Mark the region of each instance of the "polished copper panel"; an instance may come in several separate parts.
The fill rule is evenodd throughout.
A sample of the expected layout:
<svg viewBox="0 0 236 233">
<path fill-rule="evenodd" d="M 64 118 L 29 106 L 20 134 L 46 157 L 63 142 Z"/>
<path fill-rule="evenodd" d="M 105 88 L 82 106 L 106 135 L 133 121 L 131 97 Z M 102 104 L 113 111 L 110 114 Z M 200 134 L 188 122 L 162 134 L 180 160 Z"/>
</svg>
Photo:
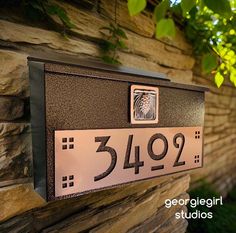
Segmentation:
<svg viewBox="0 0 236 233">
<path fill-rule="evenodd" d="M 202 153 L 203 131 L 203 127 L 177 127 L 173 128 L 147 128 L 107 129 L 85 130 L 55 130 L 55 197 L 59 197 L 71 194 L 75 194 L 104 188 L 133 181 L 145 179 L 186 170 L 202 167 Z M 150 144 L 150 139 L 157 134 L 162 134 L 166 139 L 168 146 L 165 156 L 161 159 L 156 160 L 152 159 L 148 150 L 148 144 Z M 107 170 L 111 163 L 110 149 L 107 151 L 97 152 L 99 147 L 101 146 L 101 142 L 95 141 L 95 137 L 107 137 L 110 136 L 105 146 L 113 148 L 116 152 L 117 156 L 117 160 L 114 168 L 111 173 L 102 179 L 96 181 L 93 179 Z M 140 161 L 144 162 L 143 166 L 139 166 L 139 173 L 135 175 L 135 168 L 133 167 L 124 169 L 124 164 L 127 146 L 131 134 L 133 137 L 130 158 L 130 164 L 135 161 L 135 150 L 139 145 L 140 157 Z M 160 139 L 153 140 L 152 151 L 155 155 L 163 154 L 164 149 L 164 140 Z M 176 166 L 176 160 L 180 151 L 183 140 L 185 141 L 183 149 Z M 163 165 L 163 169 L 151 169 Z"/>
</svg>

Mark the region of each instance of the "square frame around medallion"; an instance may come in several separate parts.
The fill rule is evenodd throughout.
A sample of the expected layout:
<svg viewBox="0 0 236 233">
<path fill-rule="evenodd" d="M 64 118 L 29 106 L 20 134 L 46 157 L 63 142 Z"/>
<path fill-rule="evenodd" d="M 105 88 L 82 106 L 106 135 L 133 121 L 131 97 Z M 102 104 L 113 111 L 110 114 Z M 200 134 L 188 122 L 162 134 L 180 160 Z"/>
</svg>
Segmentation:
<svg viewBox="0 0 236 233">
<path fill-rule="evenodd" d="M 136 85 L 132 85 L 131 87 L 130 100 L 130 114 L 131 124 L 153 124 L 158 123 L 159 103 L 159 88 L 150 86 Z"/>
</svg>

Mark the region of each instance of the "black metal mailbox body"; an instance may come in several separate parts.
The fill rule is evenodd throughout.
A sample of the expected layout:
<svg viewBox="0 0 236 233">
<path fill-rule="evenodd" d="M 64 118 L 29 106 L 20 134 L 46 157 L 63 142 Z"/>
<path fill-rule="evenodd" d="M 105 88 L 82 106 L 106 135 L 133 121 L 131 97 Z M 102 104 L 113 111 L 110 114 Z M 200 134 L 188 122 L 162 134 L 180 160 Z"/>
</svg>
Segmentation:
<svg viewBox="0 0 236 233">
<path fill-rule="evenodd" d="M 94 64 L 77 64 L 33 58 L 29 58 L 30 81 L 31 91 L 31 114 L 35 189 L 47 200 L 56 200 L 80 195 L 84 193 L 111 187 L 121 184 L 163 175 L 164 173 L 156 173 L 149 177 L 142 177 L 132 180 L 118 181 L 114 184 L 97 186 L 92 189 L 84 189 L 84 191 L 73 191 L 66 194 L 56 195 L 56 185 L 58 181 L 62 189 L 76 186 L 76 181 L 74 175 L 69 173 L 59 182 L 55 176 L 57 147 L 54 145 L 58 143 L 55 139 L 57 132 L 72 133 L 73 137 L 62 137 L 62 150 L 74 149 L 74 137 L 82 131 L 92 135 L 97 132 L 95 139 L 97 146 L 97 152 L 102 151 L 98 144 L 110 147 L 105 147 L 105 152 L 95 155 L 101 158 L 112 151 L 110 143 L 106 144 L 101 138 L 102 134 L 110 137 L 109 132 L 116 136 L 116 132 L 127 132 L 129 142 L 131 146 L 133 134 L 129 130 L 136 130 L 141 143 L 142 137 L 142 130 L 150 131 L 155 130 L 159 143 L 162 148 L 161 136 L 157 133 L 161 130 L 175 128 L 177 133 L 173 139 L 162 140 L 176 149 L 177 163 L 176 170 L 171 170 L 168 174 L 180 171 L 181 164 L 180 151 L 182 144 L 189 143 L 189 149 L 195 140 L 200 140 L 198 147 L 202 146 L 203 134 L 202 129 L 204 121 L 204 93 L 207 89 L 203 87 L 174 83 L 159 74 L 100 65 Z M 147 123 L 132 124 L 130 117 L 131 106 L 130 93 L 133 85 L 158 88 L 158 122 L 145 124 Z M 181 170 L 188 170 L 203 166 L 201 147 L 201 154 L 189 154 L 187 159 L 194 160 L 195 164 Z M 153 145 L 154 141 L 149 142 L 148 148 L 152 150 L 149 154 L 154 162 L 158 162 L 165 156 L 163 152 L 154 152 Z M 192 130 L 191 140 L 178 133 L 178 129 L 185 128 L 187 135 Z M 138 168 L 143 169 L 144 163 L 139 163 L 134 175 L 138 176 Z M 152 166 L 152 171 L 165 168 L 160 166 Z M 132 164 L 122 168 L 136 167 Z M 127 153 L 129 146 L 123 145 Z M 78 183 L 83 183 L 83 179 L 79 179 Z M 106 129 L 111 131 L 98 131 Z M 82 149 L 86 151 L 88 146 Z M 70 154 L 66 154 L 69 160 Z M 134 159 L 141 159 L 139 156 Z M 91 183 L 96 181 L 96 177 Z"/>
</svg>

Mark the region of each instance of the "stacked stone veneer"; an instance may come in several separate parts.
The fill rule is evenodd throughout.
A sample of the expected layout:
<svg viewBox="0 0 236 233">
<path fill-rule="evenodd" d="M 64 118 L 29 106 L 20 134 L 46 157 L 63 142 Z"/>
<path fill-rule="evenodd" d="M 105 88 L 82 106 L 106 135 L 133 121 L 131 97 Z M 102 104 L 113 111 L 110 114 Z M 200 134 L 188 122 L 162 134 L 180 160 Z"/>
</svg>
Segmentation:
<svg viewBox="0 0 236 233">
<path fill-rule="evenodd" d="M 13 15 L 8 11 L 3 9 L 0 13 L 0 232 L 117 232 L 155 232 L 178 233 L 185 232 L 188 222 L 184 220 L 177 220 L 173 214 L 182 209 L 186 212 L 186 207 L 176 206 L 170 209 L 164 208 L 164 201 L 168 198 L 187 198 L 186 190 L 189 188 L 190 174 L 182 173 L 172 176 L 168 176 L 96 193 L 68 200 L 47 203 L 34 192 L 32 184 L 32 161 L 29 104 L 29 90 L 27 60 L 27 56 L 50 52 L 70 55 L 81 58 L 100 57 L 98 43 L 102 35 L 99 31 L 100 27 L 107 26 L 114 17 L 114 10 L 113 1 L 102 0 L 93 8 L 93 1 L 89 1 L 91 9 L 86 9 L 78 5 L 63 4 L 70 17 L 77 26 L 72 32 L 68 39 L 63 38 L 59 33 L 45 28 L 45 25 L 39 26 L 32 25 L 17 14 Z M 192 175 L 192 181 L 193 187 L 199 184 L 202 179 L 206 179 L 224 194 L 233 186 L 235 178 L 236 160 L 236 89 L 227 84 L 220 89 L 215 88 L 210 78 L 202 76 L 201 72 L 192 55 L 191 47 L 186 41 L 182 33 L 179 30 L 174 41 L 153 39 L 154 24 L 148 13 L 129 18 L 125 1 L 120 1 L 117 10 L 117 21 L 126 31 L 128 38 L 127 42 L 128 50 L 119 52 L 120 61 L 127 66 L 165 73 L 173 81 L 184 83 L 197 83 L 209 86 L 211 90 L 206 96 L 205 143 L 205 164 L 203 169 L 196 170 Z"/>
<path fill-rule="evenodd" d="M 214 86 L 212 77 L 202 77 L 198 63 L 195 65 L 193 81 L 198 84 L 209 86 L 210 90 L 206 95 L 206 113 L 205 118 L 204 157 L 205 159 L 204 164 L 204 168 L 200 169 L 196 172 L 192 172 L 191 179 L 192 188 L 202 184 L 203 179 L 208 182 L 220 193 L 224 196 L 229 192 L 236 183 L 236 88 L 230 83 L 226 81 L 225 85 L 219 89 Z"/>
</svg>

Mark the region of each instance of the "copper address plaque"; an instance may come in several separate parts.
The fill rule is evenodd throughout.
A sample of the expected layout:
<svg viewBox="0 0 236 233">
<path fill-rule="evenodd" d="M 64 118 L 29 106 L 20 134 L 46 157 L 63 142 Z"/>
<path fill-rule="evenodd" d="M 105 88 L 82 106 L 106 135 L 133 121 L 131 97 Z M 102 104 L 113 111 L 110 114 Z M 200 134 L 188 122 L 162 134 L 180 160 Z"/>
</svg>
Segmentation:
<svg viewBox="0 0 236 233">
<path fill-rule="evenodd" d="M 86 130 L 55 130 L 55 196 L 58 197 L 71 194 L 86 192 L 92 190 L 99 189 L 130 182 L 182 171 L 197 168 L 202 166 L 202 127 L 177 127 L 173 128 L 149 128 Z"/>
</svg>

